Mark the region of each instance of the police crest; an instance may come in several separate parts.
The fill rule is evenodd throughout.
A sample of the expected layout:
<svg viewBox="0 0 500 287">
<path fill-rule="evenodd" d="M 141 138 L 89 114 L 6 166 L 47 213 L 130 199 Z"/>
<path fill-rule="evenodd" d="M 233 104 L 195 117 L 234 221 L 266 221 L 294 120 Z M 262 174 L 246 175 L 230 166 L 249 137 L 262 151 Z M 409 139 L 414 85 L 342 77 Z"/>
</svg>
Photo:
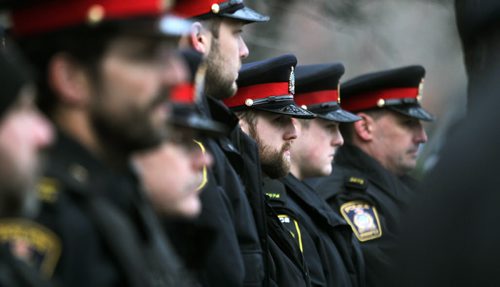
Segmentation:
<svg viewBox="0 0 500 287">
<path fill-rule="evenodd" d="M 365 202 L 361 201 L 351 201 L 342 205 L 340 208 L 341 213 L 344 218 L 351 227 L 358 240 L 362 242 L 378 238 L 382 236 L 382 230 L 379 219 L 377 211 L 375 207 Z"/>
<path fill-rule="evenodd" d="M 289 80 L 289 93 L 292 95 L 296 94 L 295 93 L 295 75 L 294 68 L 292 65 Z"/>
<path fill-rule="evenodd" d="M 0 244 L 7 247 L 15 257 L 25 262 L 40 272 L 45 277 L 50 279 L 61 254 L 61 241 L 54 233 L 41 225 L 31 221 L 22 219 L 9 219 L 5 220 L 0 220 Z"/>
</svg>

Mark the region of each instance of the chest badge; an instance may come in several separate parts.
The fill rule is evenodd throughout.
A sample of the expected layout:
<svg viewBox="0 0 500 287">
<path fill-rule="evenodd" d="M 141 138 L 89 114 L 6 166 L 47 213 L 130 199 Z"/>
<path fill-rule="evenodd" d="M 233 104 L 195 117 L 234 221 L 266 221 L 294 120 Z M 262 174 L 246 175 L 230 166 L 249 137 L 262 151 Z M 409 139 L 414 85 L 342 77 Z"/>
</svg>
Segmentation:
<svg viewBox="0 0 500 287">
<path fill-rule="evenodd" d="M 342 205 L 340 208 L 341 213 L 344 218 L 351 227 L 358 240 L 362 242 L 378 238 L 382 236 L 382 229 L 380 223 L 379 217 L 377 211 L 375 207 L 365 202 L 359 201 L 351 201 Z"/>
</svg>

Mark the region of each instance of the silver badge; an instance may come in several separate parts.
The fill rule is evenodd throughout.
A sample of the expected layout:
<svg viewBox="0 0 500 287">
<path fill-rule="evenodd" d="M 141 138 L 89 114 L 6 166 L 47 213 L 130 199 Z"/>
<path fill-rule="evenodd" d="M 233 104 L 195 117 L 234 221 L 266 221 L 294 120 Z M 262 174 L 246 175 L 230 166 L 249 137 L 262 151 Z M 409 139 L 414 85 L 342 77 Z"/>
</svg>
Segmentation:
<svg viewBox="0 0 500 287">
<path fill-rule="evenodd" d="M 289 81 L 289 93 L 292 95 L 296 94 L 295 93 L 295 77 L 294 68 L 292 65 L 291 69 Z"/>
</svg>

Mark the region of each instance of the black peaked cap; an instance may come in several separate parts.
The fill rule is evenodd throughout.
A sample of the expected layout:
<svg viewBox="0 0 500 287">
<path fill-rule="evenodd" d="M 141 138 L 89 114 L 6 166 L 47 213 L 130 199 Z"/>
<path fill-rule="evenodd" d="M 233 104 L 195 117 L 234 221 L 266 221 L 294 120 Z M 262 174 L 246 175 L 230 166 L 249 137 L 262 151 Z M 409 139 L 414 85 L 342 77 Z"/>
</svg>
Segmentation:
<svg viewBox="0 0 500 287">
<path fill-rule="evenodd" d="M 244 64 L 240 70 L 237 82 L 238 86 L 238 91 L 235 96 L 224 101 L 226 105 L 235 111 L 239 111 L 251 109 L 258 110 L 287 115 L 292 117 L 301 118 L 314 118 L 312 113 L 299 107 L 295 102 L 293 96 L 295 92 L 295 74 L 294 70 L 297 63 L 296 56 L 289 54 L 280 56 L 261 61 Z"/>
<path fill-rule="evenodd" d="M 341 122 L 354 122 L 361 118 L 342 109 L 339 104 L 339 94 L 338 87 L 339 81 L 345 70 L 343 64 L 338 63 L 325 64 L 303 65 L 297 67 L 296 72 L 296 92 L 295 101 L 302 107 L 316 114 L 317 117 L 330 121 Z"/>
<path fill-rule="evenodd" d="M 425 75 L 425 68 L 419 65 L 413 65 L 393 69 L 374 72 L 362 75 L 354 78 L 342 84 L 340 88 L 342 92 L 342 104 L 343 108 L 351 112 L 356 112 L 366 110 L 381 108 L 385 108 L 415 118 L 426 121 L 433 121 L 434 117 L 427 111 L 421 107 L 420 103 L 423 84 L 423 79 Z"/>
</svg>

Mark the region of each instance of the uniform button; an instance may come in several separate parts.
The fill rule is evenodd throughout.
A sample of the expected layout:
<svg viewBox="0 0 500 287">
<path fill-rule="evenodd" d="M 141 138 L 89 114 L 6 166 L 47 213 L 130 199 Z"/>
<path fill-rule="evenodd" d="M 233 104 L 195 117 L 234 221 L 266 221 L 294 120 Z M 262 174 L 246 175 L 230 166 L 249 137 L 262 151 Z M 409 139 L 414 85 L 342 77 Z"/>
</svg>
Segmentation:
<svg viewBox="0 0 500 287">
<path fill-rule="evenodd" d="M 70 166 L 69 171 L 73 178 L 77 181 L 81 183 L 85 183 L 88 179 L 88 171 L 82 166 L 77 164 L 73 164 L 75 165 Z"/>
</svg>

